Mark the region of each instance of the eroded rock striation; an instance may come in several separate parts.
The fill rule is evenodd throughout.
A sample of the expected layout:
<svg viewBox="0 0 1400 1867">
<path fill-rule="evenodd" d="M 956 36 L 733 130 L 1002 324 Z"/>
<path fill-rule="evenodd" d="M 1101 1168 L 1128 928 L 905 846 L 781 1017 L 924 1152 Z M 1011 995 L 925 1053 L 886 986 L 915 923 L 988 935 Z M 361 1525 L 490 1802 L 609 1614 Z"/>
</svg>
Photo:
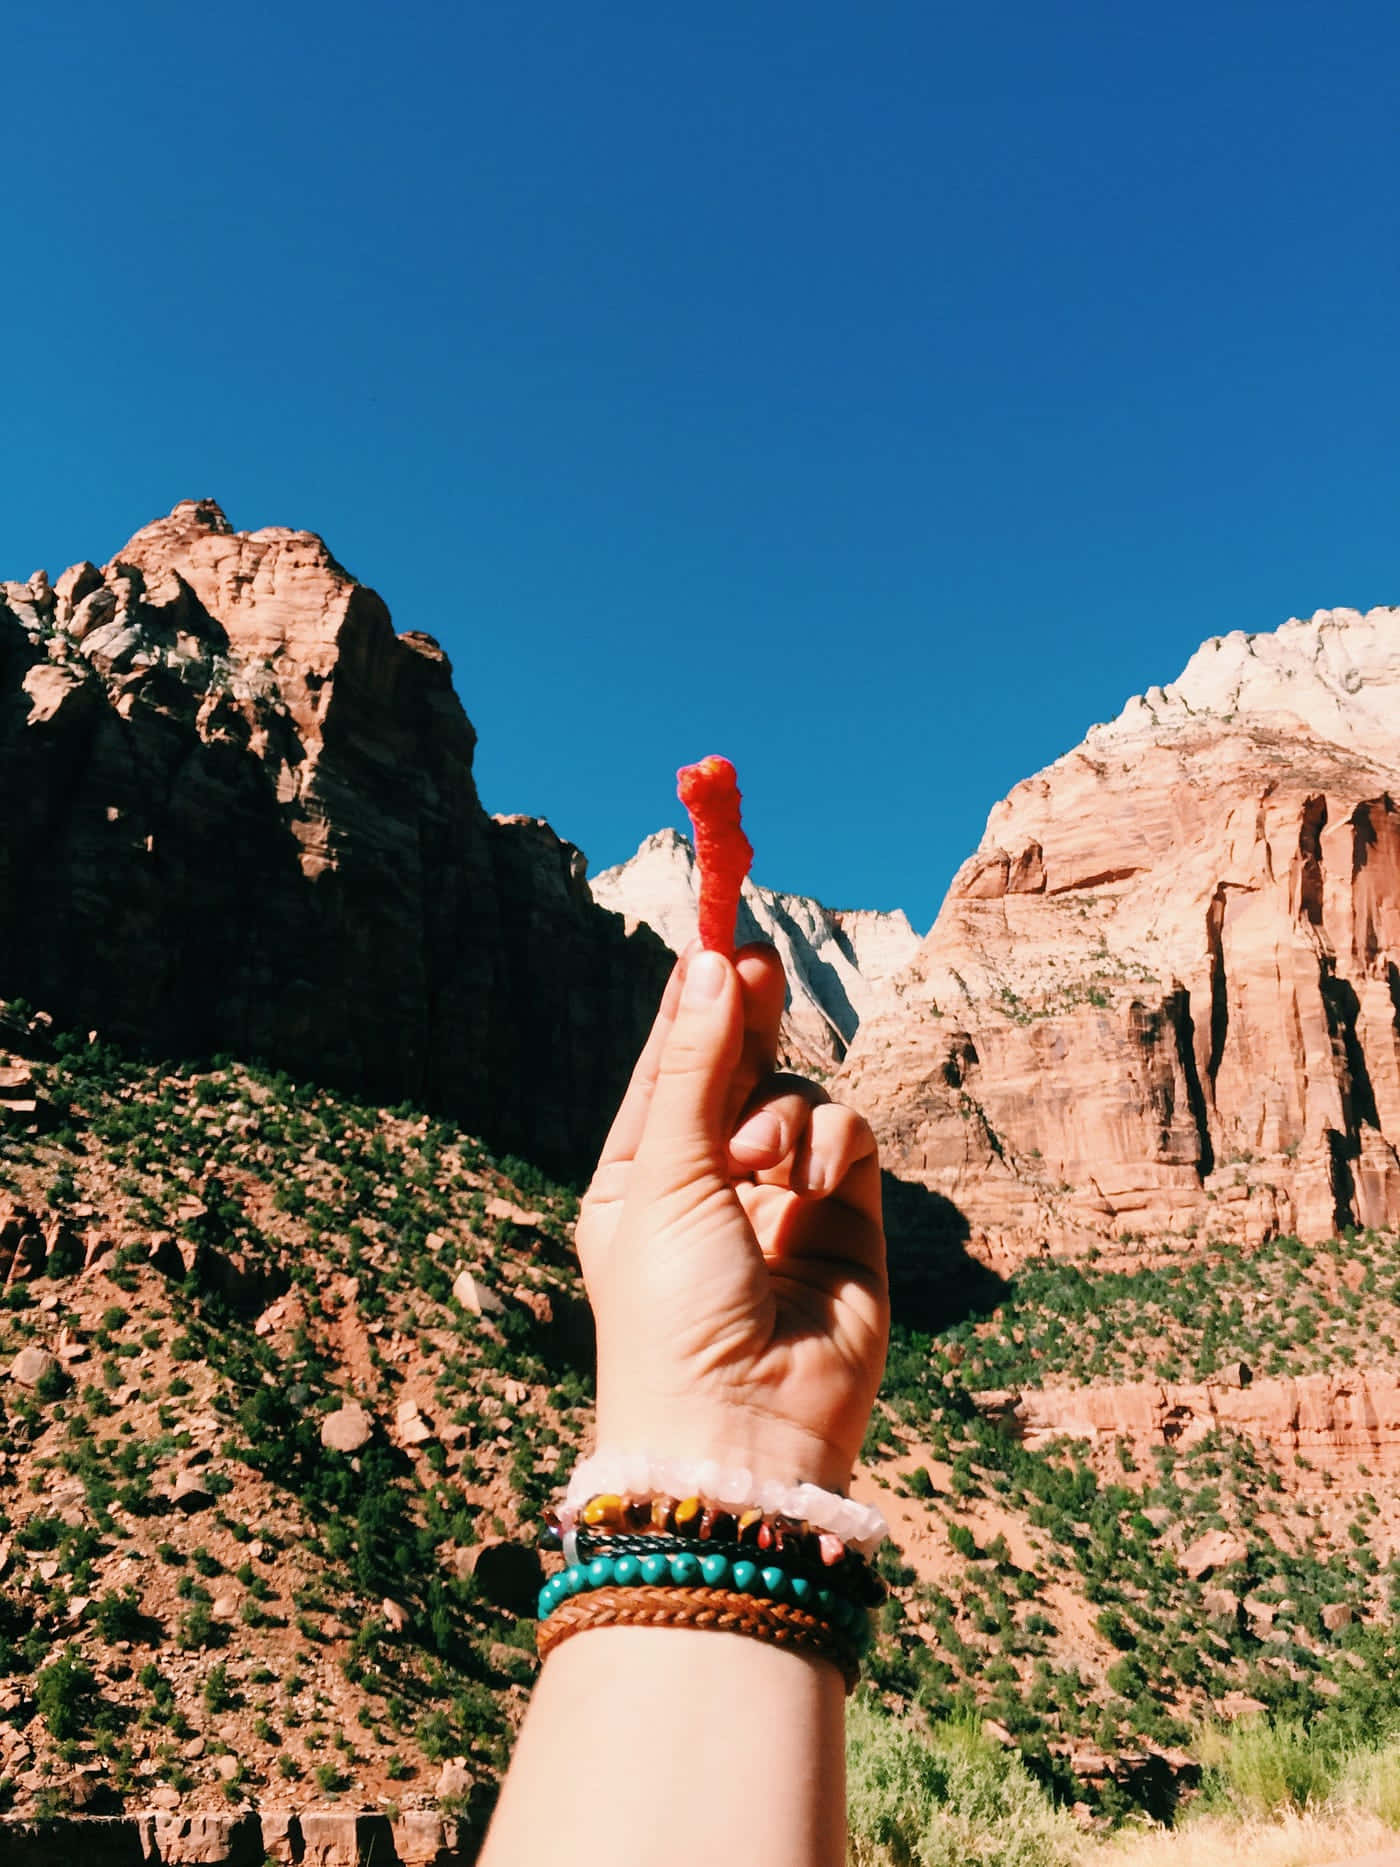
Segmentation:
<svg viewBox="0 0 1400 1867">
<path fill-rule="evenodd" d="M 1033 1450 L 1062 1438 L 1112 1442 L 1121 1439 L 1140 1450 L 1166 1444 L 1184 1451 L 1219 1431 L 1242 1436 L 1280 1456 L 1307 1458 L 1310 1465 L 1334 1475 L 1357 1466 L 1372 1475 L 1400 1472 L 1400 1381 L 1388 1371 L 1355 1369 L 1283 1379 L 1250 1380 L 1247 1369 L 1204 1383 L 1145 1382 L 1078 1388 L 1050 1388 L 980 1398 L 986 1412 L 997 1415 Z"/>
<path fill-rule="evenodd" d="M 1204 644 L 1174 686 L 1152 690 L 993 808 L 980 848 L 963 866 L 894 1003 L 865 1019 L 841 1074 L 842 1091 L 873 1117 L 894 1172 L 958 1207 L 974 1248 L 996 1261 L 1174 1233 L 1257 1240 L 1282 1230 L 1316 1240 L 1346 1225 L 1400 1225 L 1400 610 L 1324 611 L 1265 636 L 1236 634 Z"/>
<path fill-rule="evenodd" d="M 765 940 L 775 946 L 783 961 L 789 986 L 782 1036 L 784 1059 L 794 1067 L 826 1074 L 844 1057 L 857 1028 L 874 1006 L 898 997 L 898 975 L 919 949 L 919 937 L 902 911 L 831 910 L 812 899 L 765 888 L 744 880 L 737 927 L 737 941 Z M 623 915 L 629 928 L 645 923 L 674 951 L 680 952 L 696 935 L 698 886 L 694 853 L 689 839 L 667 827 L 646 838 L 632 858 L 590 879 L 594 901 Z"/>
<path fill-rule="evenodd" d="M 560 1170 L 586 1168 L 653 1012 L 671 960 L 660 943 L 593 906 L 581 854 L 537 820 L 488 817 L 472 781 L 475 732 L 453 688 L 449 659 L 429 635 L 395 632 L 382 599 L 353 578 L 314 534 L 276 527 L 237 533 L 213 501 L 187 501 L 136 534 L 111 563 L 0 586 L 0 952 L 0 991 L 44 1005 L 63 1022 L 173 1057 L 231 1050 L 386 1101 L 412 1097 Z"/>
</svg>

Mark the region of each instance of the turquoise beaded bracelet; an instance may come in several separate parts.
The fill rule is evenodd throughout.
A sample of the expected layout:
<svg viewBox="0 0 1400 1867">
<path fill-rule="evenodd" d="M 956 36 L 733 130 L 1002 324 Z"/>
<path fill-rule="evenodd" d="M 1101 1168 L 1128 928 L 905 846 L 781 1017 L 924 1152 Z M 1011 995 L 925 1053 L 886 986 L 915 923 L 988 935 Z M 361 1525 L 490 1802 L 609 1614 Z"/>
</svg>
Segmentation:
<svg viewBox="0 0 1400 1867">
<path fill-rule="evenodd" d="M 732 1560 L 718 1553 L 699 1556 L 686 1552 L 657 1554 L 596 1557 L 587 1563 L 567 1567 L 545 1583 L 538 1597 L 538 1618 L 543 1622 L 563 1600 L 597 1588 L 619 1586 L 686 1587 L 699 1585 L 757 1595 L 803 1607 L 864 1644 L 869 1635 L 869 1614 L 859 1603 L 801 1575 L 790 1575 L 776 1565 L 759 1566 L 747 1560 Z"/>
</svg>

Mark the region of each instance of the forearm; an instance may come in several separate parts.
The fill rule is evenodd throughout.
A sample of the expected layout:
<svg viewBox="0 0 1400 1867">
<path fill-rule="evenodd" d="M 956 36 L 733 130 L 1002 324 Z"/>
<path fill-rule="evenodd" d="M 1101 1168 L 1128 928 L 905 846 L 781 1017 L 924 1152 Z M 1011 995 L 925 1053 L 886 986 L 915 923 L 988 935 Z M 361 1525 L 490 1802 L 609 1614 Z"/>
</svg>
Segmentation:
<svg viewBox="0 0 1400 1867">
<path fill-rule="evenodd" d="M 786 1867 L 841 1867 L 845 1860 L 844 1687 L 837 1668 L 823 1660 L 788 1652 L 746 1635 L 695 1629 L 623 1626 L 588 1629 L 551 1653 L 535 1689 L 481 1859 L 481 1867 L 555 1867 L 568 1852 L 601 1844 L 628 1861 L 666 1860 L 667 1867 L 709 1867 L 723 1859 L 781 1862 Z"/>
</svg>

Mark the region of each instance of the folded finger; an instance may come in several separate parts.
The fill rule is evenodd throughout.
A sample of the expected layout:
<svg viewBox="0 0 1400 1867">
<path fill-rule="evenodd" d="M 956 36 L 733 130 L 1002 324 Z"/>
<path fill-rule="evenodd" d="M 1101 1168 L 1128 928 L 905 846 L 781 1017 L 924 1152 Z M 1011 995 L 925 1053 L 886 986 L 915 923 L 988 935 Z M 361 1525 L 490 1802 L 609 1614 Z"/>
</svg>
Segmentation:
<svg viewBox="0 0 1400 1867">
<path fill-rule="evenodd" d="M 735 962 L 740 981 L 744 1022 L 743 1047 L 730 1089 L 729 1118 L 733 1124 L 761 1080 L 775 1068 L 780 1025 L 786 996 L 786 980 L 781 961 L 773 946 L 754 942 L 738 950 Z"/>
<path fill-rule="evenodd" d="M 738 949 L 735 962 L 740 975 L 744 998 L 746 1057 L 765 1071 L 773 1068 L 776 1059 L 781 1019 L 786 997 L 786 979 L 780 956 L 771 944 L 755 942 Z"/>
<path fill-rule="evenodd" d="M 804 1141 L 814 1109 L 829 1100 L 826 1091 L 810 1080 L 790 1073 L 776 1073 L 763 1078 L 746 1103 L 729 1144 L 731 1163 L 739 1173 L 753 1173 L 773 1169 L 798 1152 Z"/>
<path fill-rule="evenodd" d="M 869 1126 L 859 1114 L 842 1104 L 829 1103 L 813 1108 L 802 1143 L 794 1159 L 788 1182 L 792 1191 L 811 1199 L 833 1197 L 874 1219 L 880 1219 L 880 1191 L 877 1142 Z"/>
</svg>

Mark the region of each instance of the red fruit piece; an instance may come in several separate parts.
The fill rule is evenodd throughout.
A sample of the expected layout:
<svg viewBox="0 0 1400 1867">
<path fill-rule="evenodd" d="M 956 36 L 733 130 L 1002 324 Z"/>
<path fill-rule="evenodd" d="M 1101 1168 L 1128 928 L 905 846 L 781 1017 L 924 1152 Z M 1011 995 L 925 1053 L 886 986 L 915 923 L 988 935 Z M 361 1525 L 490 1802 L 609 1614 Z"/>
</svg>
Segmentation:
<svg viewBox="0 0 1400 1867">
<path fill-rule="evenodd" d="M 750 868 L 754 854 L 740 824 L 740 794 L 733 765 L 728 759 L 714 754 L 678 771 L 678 795 L 691 817 L 700 880 L 699 931 L 702 947 L 733 957 L 735 929 L 741 885 Z"/>
</svg>

